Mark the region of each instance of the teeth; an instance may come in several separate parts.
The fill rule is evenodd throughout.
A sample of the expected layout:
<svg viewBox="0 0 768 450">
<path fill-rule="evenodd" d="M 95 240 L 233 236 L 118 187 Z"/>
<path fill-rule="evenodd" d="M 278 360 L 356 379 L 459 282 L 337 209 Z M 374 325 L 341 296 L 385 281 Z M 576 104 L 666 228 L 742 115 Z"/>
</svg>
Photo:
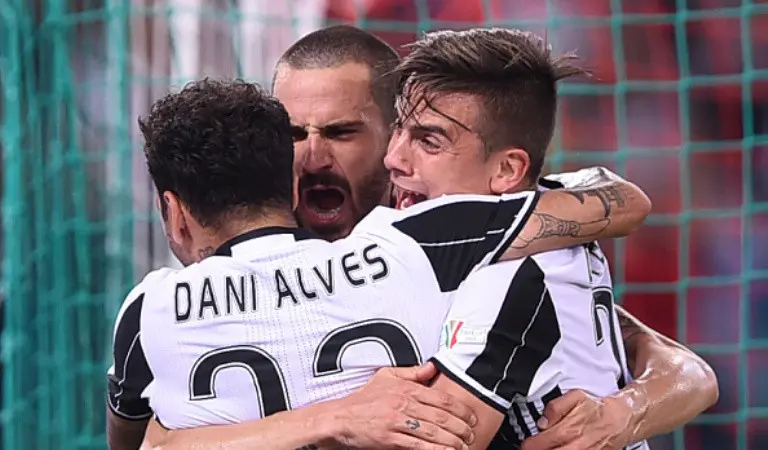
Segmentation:
<svg viewBox="0 0 768 450">
<path fill-rule="evenodd" d="M 334 209 L 321 211 L 317 210 L 315 212 L 320 219 L 324 220 L 329 220 L 334 219 L 339 215 L 341 211 L 341 207 L 339 207 Z"/>
</svg>

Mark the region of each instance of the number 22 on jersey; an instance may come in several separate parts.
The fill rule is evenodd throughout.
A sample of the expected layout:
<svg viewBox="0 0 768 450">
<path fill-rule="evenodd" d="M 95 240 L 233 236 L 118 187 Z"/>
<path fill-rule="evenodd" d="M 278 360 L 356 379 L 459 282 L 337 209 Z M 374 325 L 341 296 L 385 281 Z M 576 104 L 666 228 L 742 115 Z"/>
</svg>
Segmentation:
<svg viewBox="0 0 768 450">
<path fill-rule="evenodd" d="M 250 345 L 235 345 L 210 351 L 199 358 L 192 368 L 189 381 L 190 400 L 199 401 L 216 398 L 215 388 L 216 376 L 222 370 L 236 368 L 248 371 L 253 381 L 254 389 L 264 417 L 292 408 L 282 370 L 274 357 L 259 347 Z M 374 319 L 359 322 L 333 330 L 324 337 L 316 348 L 313 365 L 313 377 L 321 377 L 341 372 L 344 352 L 353 345 L 364 342 L 375 342 L 382 346 L 389 358 L 392 366 L 408 367 L 421 364 L 422 359 L 414 339 L 405 327 L 395 321 L 384 319 Z"/>
</svg>

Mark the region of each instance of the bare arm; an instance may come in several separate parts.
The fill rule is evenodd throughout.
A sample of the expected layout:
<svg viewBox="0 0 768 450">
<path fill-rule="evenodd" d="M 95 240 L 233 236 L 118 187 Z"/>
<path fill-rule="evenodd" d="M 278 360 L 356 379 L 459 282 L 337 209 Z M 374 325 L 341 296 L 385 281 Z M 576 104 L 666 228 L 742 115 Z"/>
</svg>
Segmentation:
<svg viewBox="0 0 768 450">
<path fill-rule="evenodd" d="M 107 407 L 107 434 L 108 448 L 111 450 L 138 450 L 143 440 L 148 420 L 144 419 L 140 420 L 129 420 L 120 417 Z"/>
<path fill-rule="evenodd" d="M 604 398 L 598 398 L 578 390 L 571 391 L 549 403 L 544 410 L 545 423 L 539 422 L 539 427 L 544 432 L 523 441 L 522 450 L 578 449 L 589 448 L 621 449 L 630 444 L 670 431 L 683 425 L 717 401 L 718 393 L 717 381 L 714 373 L 706 363 L 683 346 L 655 332 L 622 309 L 617 307 L 630 367 L 636 380 L 614 395 Z"/>
<path fill-rule="evenodd" d="M 687 423 L 717 401 L 719 395 L 716 375 L 708 364 L 684 346 L 664 336 L 645 325 L 622 308 L 616 307 L 623 335 L 629 364 L 635 380 L 613 397 L 626 405 L 630 413 L 627 442 L 632 443 L 657 435 L 669 432 Z"/>
<path fill-rule="evenodd" d="M 272 415 L 264 419 L 239 424 L 170 431 L 162 428 L 154 421 L 150 424 L 143 449 L 182 450 L 214 449 L 243 450 L 267 448 L 274 450 L 314 449 L 333 450 L 361 448 L 440 450 L 462 448 L 463 443 L 472 439 L 472 425 L 476 424 L 476 418 L 467 406 L 450 396 L 428 388 L 422 384 L 434 378 L 437 372 L 432 364 L 417 367 L 381 369 L 363 388 L 344 398 Z M 413 427 L 414 417 L 419 426 Z"/>
<path fill-rule="evenodd" d="M 257 421 L 225 426 L 212 426 L 182 430 L 165 430 L 154 419 L 149 425 L 142 449 L 184 450 L 229 450 L 267 448 L 277 450 L 292 450 L 311 445 L 323 445 L 335 432 L 332 404 L 319 404 L 292 411 L 279 413 Z"/>
<path fill-rule="evenodd" d="M 604 168 L 597 167 L 582 170 L 563 178 L 564 189 L 551 190 L 543 193 L 531 217 L 511 246 L 504 254 L 502 260 L 518 259 L 534 254 L 586 243 L 599 239 L 627 236 L 641 225 L 651 211 L 651 202 L 641 189 Z"/>
<path fill-rule="evenodd" d="M 432 384 L 432 388 L 450 394 L 469 407 L 477 417 L 477 424 L 474 428 L 474 439 L 468 446 L 468 450 L 485 450 L 489 445 L 498 431 L 504 419 L 505 414 L 490 406 L 475 395 L 459 384 L 453 381 L 447 376 L 441 373 Z"/>
</svg>

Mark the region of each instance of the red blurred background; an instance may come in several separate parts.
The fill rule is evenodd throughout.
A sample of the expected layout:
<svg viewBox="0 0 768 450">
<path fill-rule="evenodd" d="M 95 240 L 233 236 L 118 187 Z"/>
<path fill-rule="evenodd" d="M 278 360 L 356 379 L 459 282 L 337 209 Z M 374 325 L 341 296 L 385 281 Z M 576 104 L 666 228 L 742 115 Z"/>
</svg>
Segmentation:
<svg viewBox="0 0 768 450">
<path fill-rule="evenodd" d="M 557 0 L 330 0 L 327 4 L 328 22 L 357 24 L 398 47 L 413 41 L 421 31 L 494 25 L 516 26 L 546 34 L 557 51 L 577 50 L 585 66 L 594 71 L 593 81 L 578 80 L 563 85 L 558 134 L 550 161 L 550 170 L 557 171 L 595 164 L 610 166 L 644 188 L 654 202 L 653 216 L 642 230 L 619 244 L 603 243 L 613 263 L 614 278 L 624 305 L 652 327 L 687 344 L 704 356 L 717 371 L 721 385 L 721 400 L 704 417 L 676 437 L 666 436 L 655 440 L 653 449 L 768 449 L 768 385 L 759 379 L 768 369 L 768 92 L 768 1 L 712 0 L 665 1 Z"/>
</svg>

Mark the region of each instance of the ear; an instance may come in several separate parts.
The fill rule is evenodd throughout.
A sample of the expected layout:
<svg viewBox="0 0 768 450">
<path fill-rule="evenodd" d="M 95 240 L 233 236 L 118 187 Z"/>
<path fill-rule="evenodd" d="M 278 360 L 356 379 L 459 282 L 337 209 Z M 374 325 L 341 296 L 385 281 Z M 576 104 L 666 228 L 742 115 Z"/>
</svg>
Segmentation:
<svg viewBox="0 0 768 450">
<path fill-rule="evenodd" d="M 189 225 L 188 221 L 190 217 L 189 212 L 186 207 L 180 200 L 177 195 L 170 191 L 163 192 L 161 201 L 165 203 L 165 208 L 167 216 L 165 219 L 166 232 L 171 240 L 175 243 L 180 245 L 190 238 Z"/>
<path fill-rule="evenodd" d="M 526 178 L 530 167 L 530 157 L 524 150 L 517 148 L 513 148 L 495 152 L 489 157 L 489 161 L 492 172 L 491 173 L 490 189 L 493 194 L 500 194 L 509 193 L 520 189 L 525 186 L 527 182 Z"/>
</svg>

